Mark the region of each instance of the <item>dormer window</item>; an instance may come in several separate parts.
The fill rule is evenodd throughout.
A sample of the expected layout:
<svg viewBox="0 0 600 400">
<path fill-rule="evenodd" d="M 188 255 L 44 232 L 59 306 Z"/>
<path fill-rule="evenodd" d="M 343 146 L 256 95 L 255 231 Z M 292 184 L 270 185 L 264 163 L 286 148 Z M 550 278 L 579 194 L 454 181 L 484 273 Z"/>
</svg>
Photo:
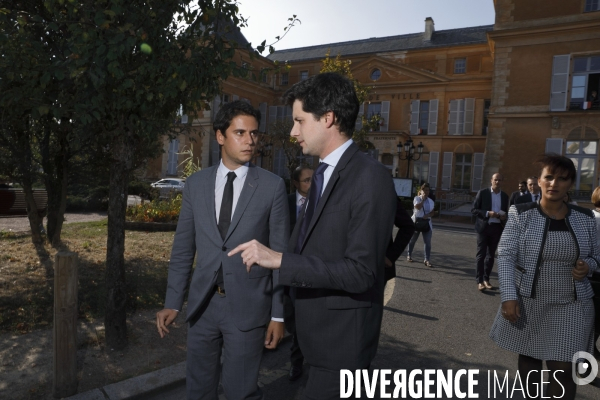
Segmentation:
<svg viewBox="0 0 600 400">
<path fill-rule="evenodd" d="M 381 73 L 380 69 L 374 69 L 371 73 L 370 75 L 370 79 L 374 81 L 376 81 L 381 77 Z"/>
</svg>

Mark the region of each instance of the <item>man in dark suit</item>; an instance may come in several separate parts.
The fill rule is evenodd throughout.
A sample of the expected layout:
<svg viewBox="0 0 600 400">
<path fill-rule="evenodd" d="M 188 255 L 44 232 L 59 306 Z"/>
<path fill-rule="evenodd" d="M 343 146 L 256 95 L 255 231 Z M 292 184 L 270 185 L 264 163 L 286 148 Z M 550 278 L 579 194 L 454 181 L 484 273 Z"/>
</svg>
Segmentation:
<svg viewBox="0 0 600 400">
<path fill-rule="evenodd" d="M 188 338 L 187 345 L 187 399 L 216 399 L 220 375 L 225 396 L 229 399 L 262 399 L 262 393 L 257 384 L 259 368 L 263 347 L 275 348 L 283 336 L 283 286 L 279 285 L 279 272 L 255 266 L 248 274 L 240 258 L 227 257 L 227 251 L 242 243 L 252 239 L 283 251 L 287 245 L 289 234 L 289 220 L 285 186 L 281 178 L 250 163 L 254 151 L 261 113 L 245 102 L 237 101 L 225 104 L 218 112 L 213 125 L 217 140 L 221 147 L 221 163 L 196 173 L 186 180 L 181 209 L 170 260 L 165 308 L 157 313 L 157 327 L 161 338 L 168 332 L 168 327 L 182 308 L 186 289 L 191 276 L 187 305 Z M 222 352 L 223 356 L 222 373 L 220 363 Z"/>
<path fill-rule="evenodd" d="M 541 195 L 540 188 L 538 184 L 538 177 L 532 176 L 527 179 L 527 183 L 528 193 L 524 194 L 525 195 L 519 197 L 515 202 L 515 204 L 518 204 L 532 202 L 536 202 L 541 199 Z"/>
<path fill-rule="evenodd" d="M 522 196 L 527 194 L 528 193 L 527 186 L 527 182 L 525 181 L 521 181 L 518 185 L 518 190 L 514 192 L 510 195 L 509 202 L 509 207 L 515 204 L 516 200 Z"/>
<path fill-rule="evenodd" d="M 290 359 L 291 366 L 288 377 L 289 381 L 296 381 L 303 373 L 303 369 L 304 357 L 299 346 L 296 330 L 294 306 L 292 297 L 296 294 L 290 295 L 291 288 L 285 285 L 284 296 L 285 324 L 286 330 L 292 334 L 292 343 Z M 293 172 L 291 182 L 297 190 L 293 193 L 288 195 L 288 201 L 290 217 L 290 232 L 294 229 L 297 217 L 300 213 L 305 202 L 309 191 L 313 173 L 313 169 L 305 165 L 297 167 Z"/>
<path fill-rule="evenodd" d="M 505 192 L 501 191 L 502 175 L 497 173 L 492 176 L 491 183 L 491 187 L 482 189 L 477 194 L 471 212 L 476 218 L 475 229 L 477 233 L 476 276 L 478 286 L 478 290 L 493 289 L 489 279 L 494 263 L 495 253 L 507 218 L 508 206 L 508 196 Z"/>
<path fill-rule="evenodd" d="M 297 288 L 295 301 L 297 332 L 300 346 L 310 368 L 308 381 L 303 393 L 304 399 L 340 399 L 340 369 L 368 369 L 377 351 L 383 309 L 384 273 L 384 260 L 392 229 L 396 207 L 395 189 L 388 169 L 377 161 L 363 153 L 351 139 L 359 107 L 353 84 L 346 78 L 334 73 L 321 73 L 296 84 L 283 95 L 287 105 L 292 106 L 294 123 L 291 134 L 301 146 L 304 154 L 318 156 L 322 162 L 314 173 L 307 203 L 291 236 L 288 252 L 282 253 L 274 251 L 254 241 L 238 246 L 229 255 L 240 254 L 248 269 L 260 267 L 280 269 L 280 283 Z"/>
</svg>

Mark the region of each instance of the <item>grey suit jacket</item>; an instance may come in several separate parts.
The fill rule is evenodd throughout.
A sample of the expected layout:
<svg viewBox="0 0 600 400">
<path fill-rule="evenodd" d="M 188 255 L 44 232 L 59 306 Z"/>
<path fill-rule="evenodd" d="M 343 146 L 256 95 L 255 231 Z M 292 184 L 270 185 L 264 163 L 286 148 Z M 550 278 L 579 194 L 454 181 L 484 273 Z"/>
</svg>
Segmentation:
<svg viewBox="0 0 600 400">
<path fill-rule="evenodd" d="M 357 144 L 352 144 L 344 153 L 334 170 L 314 213 L 300 254 L 293 253 L 304 215 L 302 210 L 291 237 L 288 252 L 283 255 L 280 273 L 280 283 L 296 287 L 296 325 L 299 344 L 306 359 L 311 365 L 332 370 L 366 368 L 376 354 L 383 308 L 384 270 L 384 257 L 391 237 L 396 207 L 396 195 L 390 172 L 381 164 L 359 151 Z"/>
<path fill-rule="evenodd" d="M 285 184 L 281 178 L 250 163 L 247 176 L 233 215 L 229 231 L 223 241 L 217 226 L 215 210 L 215 184 L 217 165 L 193 174 L 187 179 L 183 193 L 182 206 L 173 245 L 169 268 L 165 307 L 180 310 L 184 301 L 185 292 L 191 275 L 186 322 L 196 315 L 204 302 L 212 296 L 218 269 L 222 264 L 225 288 L 236 326 L 243 332 L 265 324 L 273 317 L 283 319 L 283 288 L 279 283 L 279 272 L 254 265 L 248 274 L 240 253 L 228 258 L 227 253 L 238 245 L 254 239 L 276 251 L 283 251 L 287 246 L 289 234 L 289 219 Z M 197 266 L 193 269 L 194 258 Z"/>
</svg>

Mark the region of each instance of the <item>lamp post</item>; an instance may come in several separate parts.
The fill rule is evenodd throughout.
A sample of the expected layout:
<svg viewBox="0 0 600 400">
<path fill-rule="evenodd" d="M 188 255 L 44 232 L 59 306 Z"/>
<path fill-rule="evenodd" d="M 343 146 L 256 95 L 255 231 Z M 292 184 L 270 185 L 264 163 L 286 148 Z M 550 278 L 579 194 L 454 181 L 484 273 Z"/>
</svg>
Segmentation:
<svg viewBox="0 0 600 400">
<path fill-rule="evenodd" d="M 397 151 L 399 160 L 407 160 L 407 167 L 406 178 L 409 178 L 410 164 L 412 160 L 419 160 L 422 154 L 424 146 L 423 146 L 421 141 L 416 148 L 417 152 L 415 155 L 415 147 L 411 138 L 409 138 L 403 145 L 401 141 L 397 145 Z M 405 155 L 402 157 L 402 149 L 404 148 Z"/>
</svg>

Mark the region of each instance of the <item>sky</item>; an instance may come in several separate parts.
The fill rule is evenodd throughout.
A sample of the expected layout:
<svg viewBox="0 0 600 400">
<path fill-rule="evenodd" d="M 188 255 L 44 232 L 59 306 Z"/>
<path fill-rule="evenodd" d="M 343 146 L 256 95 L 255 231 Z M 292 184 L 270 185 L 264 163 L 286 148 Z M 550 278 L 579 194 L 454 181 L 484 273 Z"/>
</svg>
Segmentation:
<svg viewBox="0 0 600 400">
<path fill-rule="evenodd" d="M 265 40 L 269 44 L 275 41 L 275 36 L 282 36 L 288 23 L 287 19 L 296 14 L 301 23 L 294 26 L 284 38 L 273 47 L 278 50 L 355 40 L 423 32 L 426 17 L 433 17 L 436 30 L 441 30 L 494 24 L 494 13 L 493 0 L 267 0 L 239 0 L 239 7 L 241 15 L 248 19 L 248 27 L 241 31 L 255 47 Z"/>
</svg>

